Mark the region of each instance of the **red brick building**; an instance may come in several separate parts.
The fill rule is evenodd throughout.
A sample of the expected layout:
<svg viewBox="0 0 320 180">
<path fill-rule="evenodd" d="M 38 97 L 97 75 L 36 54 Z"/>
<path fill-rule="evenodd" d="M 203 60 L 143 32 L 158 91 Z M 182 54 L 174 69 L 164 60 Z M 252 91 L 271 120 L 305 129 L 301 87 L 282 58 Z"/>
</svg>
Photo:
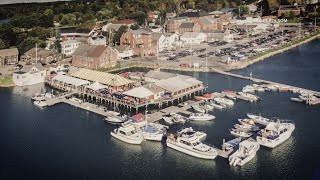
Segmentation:
<svg viewBox="0 0 320 180">
<path fill-rule="evenodd" d="M 78 67 L 91 69 L 95 69 L 113 67 L 117 64 L 117 55 L 115 51 L 111 48 L 107 46 L 97 45 L 95 45 L 81 44 L 75 51 L 72 55 L 72 65 Z"/>
<path fill-rule="evenodd" d="M 123 34 L 120 39 L 120 45 L 129 46 L 133 49 L 135 55 L 144 57 L 145 56 L 154 56 L 156 52 L 156 47 L 153 42 L 152 39 L 152 31 L 149 29 L 142 29 L 144 28 L 136 30 L 129 31 Z"/>
<path fill-rule="evenodd" d="M 186 32 L 200 32 L 201 28 L 200 30 L 200 25 L 197 23 L 190 22 L 186 23 L 181 23 L 180 27 L 179 28 L 179 33 L 182 34 Z"/>
</svg>

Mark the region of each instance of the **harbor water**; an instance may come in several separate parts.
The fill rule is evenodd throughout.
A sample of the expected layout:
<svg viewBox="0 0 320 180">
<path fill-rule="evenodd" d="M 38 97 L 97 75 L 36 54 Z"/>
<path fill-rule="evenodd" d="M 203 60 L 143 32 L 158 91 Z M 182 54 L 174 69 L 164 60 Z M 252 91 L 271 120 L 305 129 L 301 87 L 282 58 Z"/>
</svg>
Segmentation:
<svg viewBox="0 0 320 180">
<path fill-rule="evenodd" d="M 151 142 L 143 142 L 141 146 L 125 144 L 111 137 L 110 132 L 115 126 L 104 123 L 103 117 L 65 104 L 60 104 L 44 109 L 40 109 L 32 105 L 30 98 L 31 94 L 46 89 L 42 84 L 24 89 L 19 87 L 7 89 L 0 89 L 0 141 L 1 179 L 303 179 L 320 179 L 320 142 L 319 127 L 320 107 L 291 102 L 289 98 L 295 95 L 290 93 L 268 92 L 260 92 L 256 93 L 262 100 L 255 103 L 251 103 L 239 100 L 235 102 L 235 106 L 229 109 L 212 111 L 216 118 L 213 122 L 191 122 L 173 127 L 175 129 L 192 126 L 196 130 L 202 130 L 208 134 L 206 142 L 220 148 L 223 139 L 230 140 L 232 137 L 228 130 L 236 123 L 238 118 L 244 118 L 248 112 L 260 114 L 266 117 L 278 117 L 293 120 L 297 126 L 291 138 L 275 149 L 261 147 L 255 158 L 243 167 L 230 167 L 228 160 L 218 157 L 214 160 L 203 160 L 191 157 L 166 147 L 165 143 Z M 247 74 L 251 72 L 257 77 L 316 90 L 320 90 L 319 75 L 319 63 L 320 51 L 315 51 L 320 45 L 320 41 L 314 41 L 251 66 L 236 73 Z M 175 72 L 195 76 L 209 85 L 208 92 L 221 91 L 226 89 L 240 91 L 243 86 L 252 83 L 246 80 L 229 77 L 213 73 Z"/>
</svg>

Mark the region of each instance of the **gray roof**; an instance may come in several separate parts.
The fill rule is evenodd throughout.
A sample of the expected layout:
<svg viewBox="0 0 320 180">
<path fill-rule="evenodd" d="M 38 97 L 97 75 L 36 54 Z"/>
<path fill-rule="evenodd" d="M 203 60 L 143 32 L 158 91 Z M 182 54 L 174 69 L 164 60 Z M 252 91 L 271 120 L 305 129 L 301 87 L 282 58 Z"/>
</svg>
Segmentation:
<svg viewBox="0 0 320 180">
<path fill-rule="evenodd" d="M 128 49 L 129 48 L 130 50 L 130 47 L 128 46 L 121 45 L 119 46 L 115 46 L 114 49 L 115 49 L 119 52 L 122 52 Z"/>
<path fill-rule="evenodd" d="M 87 57 L 98 58 L 106 51 L 107 47 L 102 45 L 92 45 L 84 44 L 80 44 L 80 45 L 75 51 L 73 54 L 73 55 L 78 56 L 83 56 Z"/>
<path fill-rule="evenodd" d="M 160 80 L 162 79 L 166 79 L 177 76 L 178 75 L 174 74 L 171 73 L 158 71 L 150 70 L 149 72 L 145 74 L 145 77 L 147 77 Z"/>
<path fill-rule="evenodd" d="M 185 76 L 180 75 L 166 79 L 163 79 L 159 81 L 155 82 L 155 85 L 160 87 L 166 90 L 167 91 L 172 93 L 180 91 L 199 84 L 202 84 L 202 82 L 196 79 L 189 76 Z"/>
<path fill-rule="evenodd" d="M 43 64 L 37 63 L 37 64 L 31 65 L 24 65 L 18 72 L 22 73 L 26 73 L 30 72 L 30 70 L 34 67 L 35 67 L 40 71 L 42 71 L 46 69 L 41 65 Z"/>
<path fill-rule="evenodd" d="M 1 49 L 0 52 L 0 56 L 11 56 L 18 55 L 18 49 L 16 48 L 12 48 L 8 49 Z"/>
<path fill-rule="evenodd" d="M 179 28 L 193 28 L 194 27 L 194 23 L 182 23 Z"/>
</svg>

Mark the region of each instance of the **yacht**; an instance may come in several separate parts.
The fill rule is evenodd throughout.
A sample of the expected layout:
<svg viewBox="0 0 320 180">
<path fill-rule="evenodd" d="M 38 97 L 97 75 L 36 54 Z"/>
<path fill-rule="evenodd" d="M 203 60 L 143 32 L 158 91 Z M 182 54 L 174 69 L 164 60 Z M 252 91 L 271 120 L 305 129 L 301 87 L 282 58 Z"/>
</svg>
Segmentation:
<svg viewBox="0 0 320 180">
<path fill-rule="evenodd" d="M 164 127 L 165 126 L 163 126 L 159 124 L 153 123 L 149 123 L 139 129 L 139 133 L 142 135 L 145 140 L 156 141 L 161 141 L 166 131 Z"/>
<path fill-rule="evenodd" d="M 44 101 L 34 101 L 34 105 L 38 107 L 43 108 L 47 106 L 48 104 Z"/>
<path fill-rule="evenodd" d="M 251 132 L 258 131 L 261 129 L 257 126 L 248 124 L 243 124 L 239 125 L 241 124 L 237 124 L 233 126 L 237 129 L 239 129 L 247 132 Z"/>
<path fill-rule="evenodd" d="M 232 135 L 236 137 L 247 138 L 248 138 L 252 136 L 252 133 L 243 131 L 244 130 L 236 129 L 231 129 L 229 130 L 231 134 Z"/>
<path fill-rule="evenodd" d="M 255 125 L 255 121 L 254 123 L 253 119 L 248 119 L 244 118 L 246 119 L 238 119 L 239 123 L 243 125 L 249 124 L 250 125 Z"/>
<path fill-rule="evenodd" d="M 114 137 L 124 142 L 131 144 L 141 144 L 143 140 L 143 136 L 139 133 L 137 131 L 134 125 L 129 122 L 124 122 L 126 123 L 122 123 L 120 127 L 115 129 L 110 134 Z"/>
<path fill-rule="evenodd" d="M 183 123 L 187 121 L 189 119 L 179 114 L 175 113 L 170 113 L 170 115 L 174 118 L 172 119 L 176 122 L 182 122 Z"/>
<path fill-rule="evenodd" d="M 45 98 L 45 94 L 37 93 L 35 93 L 31 98 L 32 100 L 37 101 L 42 101 L 47 100 Z"/>
<path fill-rule="evenodd" d="M 273 148 L 279 145 L 288 139 L 291 135 L 295 128 L 295 124 L 291 121 L 278 120 L 277 122 L 270 122 L 266 127 L 266 128 L 261 130 L 258 134 L 257 138 L 257 142 L 261 145 L 271 148 Z"/>
<path fill-rule="evenodd" d="M 128 119 L 124 117 L 114 116 L 108 116 L 104 118 L 105 121 L 111 124 L 119 124 L 123 123 Z"/>
<path fill-rule="evenodd" d="M 193 133 L 192 134 L 186 133 L 179 133 L 174 135 L 172 134 L 169 135 L 166 142 L 167 146 L 171 148 L 191 156 L 203 159 L 215 159 L 215 158 L 218 154 L 216 150 L 212 147 L 201 142 L 197 136 Z"/>
<path fill-rule="evenodd" d="M 226 98 L 214 98 L 214 101 L 222 105 L 231 106 L 235 105 L 233 104 L 235 103 L 231 100 Z"/>
<path fill-rule="evenodd" d="M 266 90 L 271 91 L 277 91 L 278 90 L 278 86 L 277 85 L 269 84 L 267 85 L 266 86 Z"/>
<path fill-rule="evenodd" d="M 222 148 L 223 150 L 227 150 L 227 151 L 232 149 L 238 145 L 239 145 L 240 141 L 241 143 L 241 138 L 239 137 L 237 138 L 236 138 L 222 144 Z"/>
<path fill-rule="evenodd" d="M 56 96 L 52 93 L 45 93 L 44 97 L 50 99 L 54 98 Z"/>
<path fill-rule="evenodd" d="M 252 94 L 243 92 L 239 92 L 238 94 L 239 94 L 241 98 L 241 96 L 246 99 L 247 99 L 251 102 L 257 101 L 259 98 L 256 96 Z"/>
<path fill-rule="evenodd" d="M 259 150 L 260 146 L 256 141 L 251 138 L 250 138 L 239 143 L 239 149 L 235 152 L 229 157 L 229 161 L 230 165 L 235 166 L 237 165 L 242 166 L 251 160 L 256 156 L 256 152 Z"/>
<path fill-rule="evenodd" d="M 163 116 L 162 119 L 167 123 L 171 125 L 175 123 L 174 122 L 173 117 L 169 117 Z"/>
<path fill-rule="evenodd" d="M 196 121 L 207 121 L 215 119 L 215 116 L 211 115 L 212 114 L 198 113 L 191 113 L 189 117 L 189 120 Z"/>
<path fill-rule="evenodd" d="M 269 124 L 270 123 L 270 119 L 262 117 L 261 115 L 256 115 L 249 113 L 247 113 L 247 115 L 250 119 L 255 120 L 253 121 L 257 123 L 265 126 Z"/>
<path fill-rule="evenodd" d="M 205 132 L 198 131 L 194 131 L 192 127 L 188 127 L 190 128 L 184 128 L 181 130 L 177 132 L 180 133 L 185 133 L 191 135 L 191 134 L 195 134 L 199 139 L 201 141 L 205 140 L 207 135 Z"/>
<path fill-rule="evenodd" d="M 212 101 L 211 106 L 214 107 L 216 109 L 220 109 L 220 110 L 224 109 L 224 106 L 217 104 L 213 102 Z"/>
<path fill-rule="evenodd" d="M 290 100 L 296 102 L 303 102 L 304 100 L 299 98 L 293 97 L 291 97 Z"/>
<path fill-rule="evenodd" d="M 250 92 L 251 93 L 255 92 L 255 88 L 252 86 L 244 86 L 246 87 L 242 88 L 242 92 L 246 93 Z"/>
<path fill-rule="evenodd" d="M 107 114 L 110 114 L 112 116 L 119 116 L 121 114 L 118 112 L 114 111 L 106 110 Z"/>
</svg>

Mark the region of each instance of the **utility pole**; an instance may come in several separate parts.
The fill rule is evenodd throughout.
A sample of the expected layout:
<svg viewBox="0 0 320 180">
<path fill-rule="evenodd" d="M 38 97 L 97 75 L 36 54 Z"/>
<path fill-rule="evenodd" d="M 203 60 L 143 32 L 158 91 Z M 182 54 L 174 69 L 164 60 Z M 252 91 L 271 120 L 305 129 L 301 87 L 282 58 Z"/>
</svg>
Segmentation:
<svg viewBox="0 0 320 180">
<path fill-rule="evenodd" d="M 316 33 L 316 26 L 317 20 L 316 22 L 317 18 L 316 16 L 315 18 L 314 30 Z"/>
</svg>

